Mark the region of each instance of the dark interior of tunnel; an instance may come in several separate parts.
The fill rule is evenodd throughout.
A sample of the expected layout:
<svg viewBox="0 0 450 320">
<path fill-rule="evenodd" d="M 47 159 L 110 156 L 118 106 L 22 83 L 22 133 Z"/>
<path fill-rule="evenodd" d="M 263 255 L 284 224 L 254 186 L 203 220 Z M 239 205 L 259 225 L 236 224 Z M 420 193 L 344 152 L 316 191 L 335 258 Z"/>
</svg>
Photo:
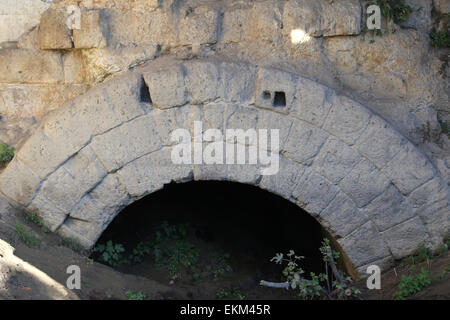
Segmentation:
<svg viewBox="0 0 450 320">
<path fill-rule="evenodd" d="M 199 261 L 207 260 L 207 255 L 212 252 L 227 252 L 230 256 L 230 263 L 235 271 L 244 275 L 233 280 L 239 282 L 253 277 L 256 284 L 263 280 L 279 282 L 283 280 L 281 272 L 284 267 L 269 261 L 277 253 L 286 253 L 293 249 L 297 255 L 305 256 L 301 264 L 307 274 L 325 272 L 319 249 L 324 236 L 324 230 L 317 221 L 296 205 L 285 199 L 254 186 L 228 182 L 208 181 L 166 185 L 163 189 L 135 202 L 120 212 L 103 233 L 97 244 L 103 244 L 110 240 L 116 243 L 121 243 L 128 250 L 132 250 L 140 241 L 151 239 L 165 220 L 170 225 L 189 223 L 189 240 L 199 248 Z M 151 266 L 151 257 L 139 265 L 123 267 L 120 271 L 150 277 L 148 271 Z"/>
</svg>

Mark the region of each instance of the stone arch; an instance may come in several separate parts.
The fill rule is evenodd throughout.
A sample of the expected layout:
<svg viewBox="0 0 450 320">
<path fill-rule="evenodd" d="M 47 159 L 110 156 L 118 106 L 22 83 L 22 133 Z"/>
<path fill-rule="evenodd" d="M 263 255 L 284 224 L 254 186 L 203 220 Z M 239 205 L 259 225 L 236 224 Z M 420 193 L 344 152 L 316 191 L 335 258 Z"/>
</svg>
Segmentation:
<svg viewBox="0 0 450 320">
<path fill-rule="evenodd" d="M 410 254 L 420 242 L 436 248 L 449 226 L 449 190 L 428 159 L 385 121 L 358 103 L 328 88 L 295 74 L 246 64 L 204 60 L 178 61 L 170 59 L 159 59 L 143 69 L 122 75 L 92 89 L 86 94 L 66 103 L 47 118 L 19 151 L 0 177 L 0 191 L 11 202 L 25 209 L 39 214 L 52 231 L 74 239 L 87 248 L 91 248 L 106 227 L 120 210 L 132 202 L 162 188 L 166 183 L 196 180 L 225 180 L 256 185 L 296 203 L 319 221 L 337 240 L 355 267 L 362 271 L 369 264 L 388 265 L 392 260 Z M 174 165 L 170 159 L 170 132 L 177 128 L 187 128 L 193 135 L 193 122 L 199 120 L 205 128 L 251 128 L 280 129 L 280 166 L 278 175 L 261 176 L 258 166 L 236 165 Z M 143 89 L 149 91 L 142 100 Z"/>
</svg>

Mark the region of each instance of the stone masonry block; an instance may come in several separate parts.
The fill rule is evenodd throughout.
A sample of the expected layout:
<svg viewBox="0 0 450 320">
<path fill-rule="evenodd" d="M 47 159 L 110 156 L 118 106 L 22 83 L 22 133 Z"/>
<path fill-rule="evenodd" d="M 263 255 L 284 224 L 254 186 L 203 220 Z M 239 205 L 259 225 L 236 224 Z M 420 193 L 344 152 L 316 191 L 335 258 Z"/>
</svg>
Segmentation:
<svg viewBox="0 0 450 320">
<path fill-rule="evenodd" d="M 40 35 L 40 46 L 42 50 L 49 49 L 69 49 L 73 47 L 72 38 L 72 33 L 66 24 L 68 16 L 67 12 L 62 8 L 50 8 L 42 14 L 41 17 L 39 29 Z"/>
<path fill-rule="evenodd" d="M 73 40 L 75 48 L 82 49 L 98 48 L 102 48 L 106 47 L 107 43 L 106 35 L 107 29 L 106 22 L 103 17 L 100 11 L 96 10 L 81 10 L 81 29 L 73 29 Z"/>
<path fill-rule="evenodd" d="M 152 70 L 143 73 L 145 81 L 148 86 L 152 103 L 156 108 L 165 109 L 177 106 L 182 106 L 188 102 L 188 93 L 185 86 L 185 72 L 182 65 L 176 65 L 161 69 Z"/>
</svg>

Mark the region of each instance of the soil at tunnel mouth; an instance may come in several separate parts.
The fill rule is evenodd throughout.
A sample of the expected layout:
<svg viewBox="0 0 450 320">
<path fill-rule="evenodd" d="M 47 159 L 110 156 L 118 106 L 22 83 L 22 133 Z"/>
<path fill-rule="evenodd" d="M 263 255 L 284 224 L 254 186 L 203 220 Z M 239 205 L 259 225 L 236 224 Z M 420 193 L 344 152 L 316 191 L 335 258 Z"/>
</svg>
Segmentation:
<svg viewBox="0 0 450 320">
<path fill-rule="evenodd" d="M 162 190 L 148 196 L 123 209 L 108 227 L 97 242 L 97 246 L 110 242 L 123 245 L 122 262 L 113 267 L 124 273 L 138 275 L 163 283 L 169 284 L 185 292 L 187 298 L 198 299 L 232 298 L 241 299 L 286 299 L 295 298 L 295 294 L 289 291 L 259 286 L 260 280 L 279 282 L 285 280 L 282 276 L 283 267 L 270 261 L 277 252 L 285 253 L 292 249 L 299 255 L 305 256 L 302 265 L 307 274 L 324 272 L 319 248 L 325 233 L 319 223 L 307 213 L 291 202 L 268 192 L 252 186 L 228 182 L 207 181 L 168 185 Z M 133 261 L 133 249 L 147 247 L 150 251 L 140 256 L 137 262 Z M 162 259 L 157 258 L 154 251 L 156 244 L 161 251 L 168 250 Z M 105 262 L 100 252 L 94 252 L 92 256 L 95 260 Z M 178 260 L 169 258 L 174 256 L 182 257 Z M 171 232 L 174 237 L 168 236 Z"/>
</svg>

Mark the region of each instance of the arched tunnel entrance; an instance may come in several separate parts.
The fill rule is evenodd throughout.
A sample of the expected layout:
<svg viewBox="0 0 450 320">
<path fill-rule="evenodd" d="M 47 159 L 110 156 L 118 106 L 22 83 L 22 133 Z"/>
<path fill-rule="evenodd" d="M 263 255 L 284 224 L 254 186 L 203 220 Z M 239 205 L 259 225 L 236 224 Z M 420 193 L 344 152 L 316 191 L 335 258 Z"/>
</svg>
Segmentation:
<svg viewBox="0 0 450 320">
<path fill-rule="evenodd" d="M 292 298 L 296 295 L 285 290 L 258 286 L 260 280 L 279 282 L 285 281 L 281 274 L 285 266 L 279 265 L 270 260 L 277 253 L 286 253 L 293 249 L 297 255 L 305 256 L 301 263 L 307 275 L 311 272 L 320 273 L 325 271 L 319 248 L 324 237 L 329 237 L 319 223 L 305 211 L 289 201 L 262 189 L 249 185 L 230 182 L 208 181 L 197 181 L 187 183 L 166 185 L 163 189 L 145 197 L 122 210 L 109 225 L 97 242 L 96 248 L 100 248 L 109 242 L 122 245 L 125 251 L 121 253 L 123 259 L 129 261 L 117 263 L 114 267 L 123 272 L 143 276 L 164 283 L 169 283 L 186 294 L 186 298 L 202 299 L 221 298 L 238 298 L 244 295 L 246 299 L 277 298 Z M 93 252 L 93 258 L 103 263 L 110 264 L 101 254 L 105 251 Z M 133 250 L 139 257 L 134 261 Z"/>
</svg>

